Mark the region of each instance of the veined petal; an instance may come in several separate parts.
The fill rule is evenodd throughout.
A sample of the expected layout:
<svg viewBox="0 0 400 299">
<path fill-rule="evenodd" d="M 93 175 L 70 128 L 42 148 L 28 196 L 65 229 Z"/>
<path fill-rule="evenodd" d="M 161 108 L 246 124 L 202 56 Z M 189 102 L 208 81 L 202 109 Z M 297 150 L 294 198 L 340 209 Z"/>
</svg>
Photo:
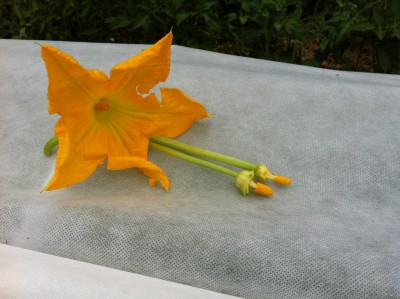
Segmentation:
<svg viewBox="0 0 400 299">
<path fill-rule="evenodd" d="M 42 57 L 45 62 L 48 74 L 49 82 L 48 94 L 49 98 L 49 114 L 57 113 L 61 115 L 78 115 L 82 113 L 88 113 L 98 99 L 104 94 L 106 85 L 104 82 L 108 76 L 99 71 L 89 71 L 84 68 L 71 56 L 49 45 L 44 45 L 41 47 Z"/>
<path fill-rule="evenodd" d="M 154 137 L 162 135 L 166 137 L 175 137 L 183 133 L 190 128 L 194 121 L 210 116 L 207 112 L 204 106 L 192 99 L 179 89 L 173 88 L 161 88 L 162 103 L 159 103 L 155 94 L 151 94 L 144 99 L 133 101 L 126 103 L 117 102 L 113 109 L 119 114 L 115 118 L 121 120 L 125 118 L 128 120 L 123 127 L 128 136 L 135 136 L 139 131 L 142 136 Z"/>
<path fill-rule="evenodd" d="M 110 79 L 110 90 L 118 94 L 125 99 L 126 97 L 130 98 L 138 92 L 141 94 L 148 94 L 151 88 L 153 88 L 157 83 L 165 81 L 167 79 L 170 69 L 170 48 L 172 41 L 172 33 L 168 33 L 166 36 L 155 44 L 133 57 L 117 65 L 111 70 Z"/>
<path fill-rule="evenodd" d="M 102 71 L 98 70 L 87 70 L 93 79 L 99 81 L 104 82 L 108 80 L 108 76 Z"/>
<path fill-rule="evenodd" d="M 119 116 L 108 120 L 107 125 L 109 133 L 108 136 L 108 156 L 113 157 L 130 156 L 139 158 L 143 159 L 147 159 L 149 141 L 148 137 L 143 135 L 137 127 L 135 130 L 135 125 L 134 120 L 124 115 L 119 115 Z"/>
<path fill-rule="evenodd" d="M 182 90 L 175 88 L 160 88 L 162 100 L 160 111 L 162 113 L 158 113 L 152 117 L 156 122 L 160 122 L 158 126 L 149 134 L 152 138 L 161 135 L 168 137 L 173 138 L 187 131 L 191 127 L 195 120 L 199 120 L 211 116 L 206 110 L 204 106 L 188 96 Z"/>
<path fill-rule="evenodd" d="M 153 163 L 144 159 L 136 157 L 108 157 L 107 168 L 111 170 L 119 170 L 129 168 L 137 168 L 141 171 L 146 175 L 152 178 L 154 184 L 154 180 L 160 181 L 164 189 L 169 190 L 171 186 L 167 176 L 162 169 Z"/>
<path fill-rule="evenodd" d="M 55 174 L 45 188 L 48 191 L 66 187 L 80 182 L 88 178 L 94 172 L 98 165 L 102 164 L 107 154 L 106 150 L 107 148 L 106 144 L 107 138 L 104 131 L 95 126 L 83 128 L 77 120 L 75 127 L 72 125 L 66 126 L 62 117 L 56 125 L 55 135 L 59 138 L 59 148 L 57 157 Z"/>
<path fill-rule="evenodd" d="M 110 106 L 107 117 L 104 122 L 110 130 L 109 139 L 109 156 L 134 156 L 147 159 L 148 145 L 148 138 L 162 135 L 168 137 L 175 137 L 185 132 L 192 125 L 194 121 L 209 116 L 209 115 L 203 106 L 189 97 L 180 90 L 172 88 L 161 88 L 162 103 L 159 102 L 155 94 L 151 94 L 145 98 L 133 100 L 129 102 L 122 102 L 117 98 L 109 98 Z"/>
</svg>

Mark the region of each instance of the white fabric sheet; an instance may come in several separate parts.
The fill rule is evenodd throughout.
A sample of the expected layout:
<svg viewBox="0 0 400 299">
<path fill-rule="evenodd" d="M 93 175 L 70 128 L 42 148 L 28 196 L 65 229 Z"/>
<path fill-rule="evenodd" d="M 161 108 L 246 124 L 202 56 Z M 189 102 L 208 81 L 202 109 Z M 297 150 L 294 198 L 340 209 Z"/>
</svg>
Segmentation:
<svg viewBox="0 0 400 299">
<path fill-rule="evenodd" d="M 0 40 L 0 242 L 23 248 L 246 298 L 400 298 L 400 77 L 395 75 L 370 74 L 334 71 L 219 54 L 176 46 L 172 50 L 171 74 L 164 86 L 177 87 L 204 104 L 213 117 L 196 123 L 180 140 L 256 163 L 266 163 L 272 171 L 291 177 L 294 185 L 284 188 L 271 183 L 277 194 L 268 200 L 254 195 L 243 197 L 236 188 L 232 178 L 151 150 L 150 159 L 159 165 L 169 174 L 173 187 L 170 192 L 148 186 L 146 177 L 134 170 L 108 171 L 102 166 L 87 181 L 63 190 L 39 193 L 54 171 L 55 156 L 48 158 L 42 155 L 42 145 L 52 136 L 57 116 L 47 116 L 47 75 L 40 54 L 40 47 L 31 41 Z M 87 68 L 107 71 L 116 64 L 141 51 L 147 46 L 110 44 L 51 42 L 55 46 L 71 54 Z"/>
<path fill-rule="evenodd" d="M 168 299 L 187 298 L 199 298 L 229 299 L 239 298 L 191 287 L 118 270 L 49 255 L 16 247 L 0 244 L 0 298 L 27 298 L 31 299 L 38 298 L 49 298 L 53 299 L 64 298 L 116 298 L 120 299 L 125 298 L 145 299 L 158 298 Z"/>
</svg>

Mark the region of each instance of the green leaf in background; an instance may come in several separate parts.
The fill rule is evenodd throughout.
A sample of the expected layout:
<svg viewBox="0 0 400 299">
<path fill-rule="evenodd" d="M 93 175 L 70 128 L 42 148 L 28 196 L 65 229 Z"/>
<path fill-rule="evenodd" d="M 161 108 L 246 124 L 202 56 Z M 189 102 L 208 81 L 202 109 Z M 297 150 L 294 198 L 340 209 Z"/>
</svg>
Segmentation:
<svg viewBox="0 0 400 299">
<path fill-rule="evenodd" d="M 131 32 L 141 27 L 144 27 L 142 28 L 147 29 L 148 25 L 149 19 L 147 15 L 144 15 L 132 22 L 132 26 L 129 28 Z"/>
<path fill-rule="evenodd" d="M 391 68 L 391 61 L 390 57 L 387 52 L 383 49 L 378 49 L 377 54 L 378 65 L 386 72 Z"/>
<path fill-rule="evenodd" d="M 202 16 L 205 22 L 211 31 L 218 32 L 222 31 L 218 23 L 208 15 L 206 14 L 202 14 Z"/>
<path fill-rule="evenodd" d="M 128 18 L 125 16 L 120 16 L 116 17 L 109 17 L 105 19 L 105 23 L 108 24 L 110 29 L 113 30 L 126 27 L 132 23 L 132 20 Z"/>
<path fill-rule="evenodd" d="M 181 12 L 176 15 L 176 25 L 178 26 L 187 19 L 190 15 L 190 13 L 188 12 Z"/>
<path fill-rule="evenodd" d="M 234 54 L 281 61 L 287 61 L 353 70 L 373 70 L 381 72 L 400 72 L 400 0 L 323 0 L 311 1 L 287 0 L 203 0 L 199 1 L 167 0 L 128 1 L 124 0 L 105 1 L 75 0 L 62 1 L 56 0 L 0 0 L 0 38 L 43 39 L 104 42 L 109 42 L 110 38 L 120 43 L 141 43 L 152 44 L 174 27 L 174 42 L 181 45 Z"/>
<path fill-rule="evenodd" d="M 393 19 L 393 23 L 394 33 L 398 40 L 399 39 L 400 41 L 400 1 L 393 0 L 395 1 L 391 1 L 391 10 L 392 10 L 394 15 Z"/>
</svg>

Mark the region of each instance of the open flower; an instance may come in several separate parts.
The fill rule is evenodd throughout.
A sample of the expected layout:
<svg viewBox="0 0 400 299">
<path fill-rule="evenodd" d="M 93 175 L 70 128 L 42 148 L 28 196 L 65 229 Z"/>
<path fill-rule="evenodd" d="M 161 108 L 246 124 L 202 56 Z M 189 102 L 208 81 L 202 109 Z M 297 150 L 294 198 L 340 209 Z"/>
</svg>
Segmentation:
<svg viewBox="0 0 400 299">
<path fill-rule="evenodd" d="M 59 140 L 59 148 L 56 164 L 55 174 L 45 188 L 45 190 L 52 190 L 69 186 L 82 181 L 89 177 L 104 160 L 108 157 L 107 168 L 111 170 L 138 168 L 145 174 L 151 177 L 152 184 L 159 180 L 165 189 L 170 189 L 170 184 L 168 178 L 161 168 L 147 160 L 149 139 L 156 136 L 175 137 L 183 133 L 197 120 L 209 116 L 205 108 L 178 89 L 172 88 L 160 88 L 162 100 L 161 104 L 154 93 L 148 93 L 156 84 L 167 79 L 170 67 L 170 50 L 172 39 L 171 32 L 157 43 L 139 54 L 116 66 L 112 69 L 109 77 L 101 71 L 85 69 L 71 56 L 47 44 L 41 47 L 49 78 L 49 114 L 58 113 L 61 117 L 56 125 L 55 134 Z"/>
</svg>

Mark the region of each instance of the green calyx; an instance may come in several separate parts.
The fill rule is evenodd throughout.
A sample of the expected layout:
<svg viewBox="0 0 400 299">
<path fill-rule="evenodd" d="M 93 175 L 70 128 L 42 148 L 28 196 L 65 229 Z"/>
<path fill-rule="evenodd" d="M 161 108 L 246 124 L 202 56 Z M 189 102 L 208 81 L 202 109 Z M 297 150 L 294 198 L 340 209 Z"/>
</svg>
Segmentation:
<svg viewBox="0 0 400 299">
<path fill-rule="evenodd" d="M 249 192 L 249 188 L 254 176 L 254 171 L 250 171 L 244 170 L 245 171 L 241 171 L 236 178 L 236 184 L 240 191 L 241 191 L 242 195 L 246 196 Z"/>
</svg>

